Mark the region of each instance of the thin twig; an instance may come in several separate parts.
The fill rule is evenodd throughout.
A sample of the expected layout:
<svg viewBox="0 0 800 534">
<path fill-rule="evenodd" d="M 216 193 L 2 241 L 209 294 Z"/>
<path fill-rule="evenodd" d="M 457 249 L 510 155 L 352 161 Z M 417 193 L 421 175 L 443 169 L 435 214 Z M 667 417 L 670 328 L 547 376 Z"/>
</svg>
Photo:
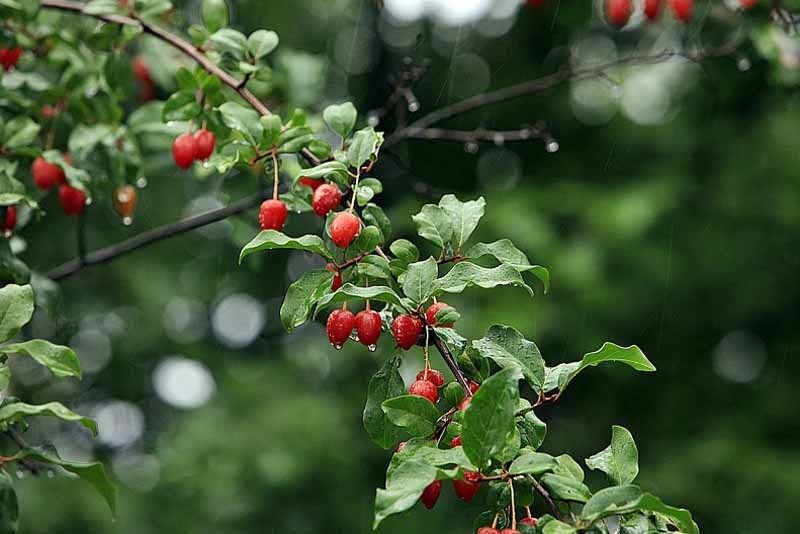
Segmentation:
<svg viewBox="0 0 800 534">
<path fill-rule="evenodd" d="M 458 382 L 462 387 L 468 397 L 473 396 L 467 380 L 458 366 L 452 354 L 447 346 L 441 338 L 433 330 L 429 334 L 434 345 L 440 353 L 443 359 L 455 377 Z"/>
</svg>

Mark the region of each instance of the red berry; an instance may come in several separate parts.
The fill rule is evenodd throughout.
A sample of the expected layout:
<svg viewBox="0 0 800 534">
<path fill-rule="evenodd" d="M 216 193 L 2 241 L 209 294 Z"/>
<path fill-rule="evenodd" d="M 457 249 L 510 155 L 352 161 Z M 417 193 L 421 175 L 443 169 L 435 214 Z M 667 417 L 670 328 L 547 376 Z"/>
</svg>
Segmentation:
<svg viewBox="0 0 800 534">
<path fill-rule="evenodd" d="M 657 19 L 660 14 L 661 9 L 662 5 L 662 0 L 644 0 L 644 14 L 648 20 L 653 20 Z"/>
<path fill-rule="evenodd" d="M 41 107 L 40 113 L 44 119 L 51 119 L 56 116 L 57 112 L 57 108 L 51 105 L 47 104 Z"/>
<path fill-rule="evenodd" d="M 428 509 L 432 509 L 436 503 L 438 499 L 441 492 L 442 482 L 438 480 L 432 483 L 426 487 L 421 496 L 420 499 L 424 506 Z"/>
<path fill-rule="evenodd" d="M 462 445 L 462 440 L 461 436 L 457 436 L 451 439 L 450 445 L 451 449 Z"/>
<path fill-rule="evenodd" d="M 625 26 L 627 24 L 631 14 L 632 8 L 632 4 L 631 0 L 606 0 L 605 7 L 605 12 L 608 22 L 613 25 L 619 27 Z"/>
<path fill-rule="evenodd" d="M 439 326 L 449 328 L 453 326 L 453 323 L 437 325 L 436 319 L 436 315 L 440 310 L 448 305 L 444 301 L 439 301 L 434 303 L 428 307 L 425 314 L 427 323 L 432 326 Z"/>
<path fill-rule="evenodd" d="M 360 221 L 354 214 L 347 212 L 341 212 L 336 215 L 331 223 L 329 228 L 330 236 L 335 245 L 340 248 L 347 248 L 360 232 Z"/>
<path fill-rule="evenodd" d="M 519 530 L 508 528 L 507 529 L 503 529 L 500 533 L 501 534 L 521 534 Z"/>
<path fill-rule="evenodd" d="M 539 521 L 535 518 L 531 517 L 525 517 L 518 522 L 523 525 L 533 526 L 533 527 L 537 526 L 538 522 Z"/>
<path fill-rule="evenodd" d="M 480 488 L 479 480 L 481 475 L 477 472 L 468 471 L 464 473 L 465 480 L 454 480 L 453 485 L 456 493 L 461 500 L 468 502 L 472 500 Z"/>
<path fill-rule="evenodd" d="M 49 190 L 57 185 L 65 183 L 66 178 L 63 170 L 57 165 L 50 163 L 41 157 L 37 157 L 34 161 L 31 167 L 31 172 L 35 185 L 42 190 Z"/>
<path fill-rule="evenodd" d="M 2 220 L 2 224 L 0 224 L 0 230 L 5 233 L 9 233 L 13 231 L 16 225 L 17 215 L 17 208 L 13 205 L 7 207 L 5 211 L 5 215 Z"/>
<path fill-rule="evenodd" d="M 351 335 L 354 325 L 355 320 L 354 315 L 349 311 L 340 309 L 332 312 L 328 318 L 326 328 L 329 340 L 334 347 L 341 348 Z"/>
<path fill-rule="evenodd" d="M 458 407 L 459 411 L 465 411 L 469 407 L 471 403 L 472 397 L 466 396 L 460 403 Z"/>
<path fill-rule="evenodd" d="M 131 219 L 135 211 L 137 200 L 137 191 L 133 186 L 129 185 L 121 186 L 115 191 L 113 200 L 116 211 L 123 219 Z"/>
<path fill-rule="evenodd" d="M 66 214 L 72 216 L 80 214 L 84 210 L 86 201 L 86 195 L 82 190 L 72 187 L 66 184 L 62 184 L 59 188 L 59 198 L 63 209 Z"/>
<path fill-rule="evenodd" d="M 331 290 L 334 291 L 338 290 L 343 284 L 342 276 L 333 263 L 329 263 L 326 265 L 326 269 L 331 272 L 335 273 L 333 279 L 332 278 Z"/>
<path fill-rule="evenodd" d="M 543 6 L 545 2 L 545 0 L 527 0 L 526 2 L 527 6 L 531 7 L 532 8 L 539 8 Z"/>
<path fill-rule="evenodd" d="M 468 385 L 471 393 L 474 395 L 478 390 L 480 386 L 477 382 L 470 380 Z"/>
<path fill-rule="evenodd" d="M 214 133 L 204 128 L 199 130 L 194 134 L 195 150 L 195 156 L 197 160 L 206 161 L 211 156 L 214 150 L 216 141 Z"/>
<path fill-rule="evenodd" d="M 494 528 L 490 527 L 482 527 L 478 529 L 477 534 L 500 534 L 500 531 Z"/>
<path fill-rule="evenodd" d="M 319 187 L 324 184 L 325 184 L 325 180 L 311 178 L 311 177 L 304 176 L 299 179 L 298 184 L 306 186 L 310 188 L 314 191 Z"/>
<path fill-rule="evenodd" d="M 283 227 L 286 221 L 288 214 L 288 208 L 284 202 L 276 199 L 270 199 L 263 202 L 260 207 L 259 216 L 259 222 L 262 229 L 267 230 L 276 230 L 280 231 Z"/>
<path fill-rule="evenodd" d="M 381 333 L 381 318 L 379 313 L 373 310 L 364 310 L 355 315 L 355 325 L 359 340 L 364 345 L 375 345 Z"/>
<path fill-rule="evenodd" d="M 407 350 L 416 344 L 423 329 L 423 323 L 418 317 L 404 314 L 395 318 L 391 326 L 392 332 L 397 343 L 400 348 Z"/>
<path fill-rule="evenodd" d="M 434 404 L 438 401 L 439 395 L 436 386 L 431 382 L 424 380 L 418 380 L 413 382 L 409 388 L 409 394 L 422 397 L 427 399 Z"/>
<path fill-rule="evenodd" d="M 739 4 L 742 10 L 747 10 L 751 9 L 757 5 L 758 1 L 759 0 L 739 0 Z"/>
<path fill-rule="evenodd" d="M 444 375 L 440 371 L 433 369 L 428 369 L 427 376 L 424 369 L 418 373 L 416 377 L 417 380 L 426 380 L 432 382 L 437 388 L 441 388 L 444 384 Z"/>
<path fill-rule="evenodd" d="M 316 188 L 313 194 L 312 205 L 314 212 L 319 216 L 324 217 L 332 210 L 340 204 L 342 196 L 339 188 L 331 184 L 323 184 Z"/>
<path fill-rule="evenodd" d="M 174 160 L 177 166 L 182 169 L 188 169 L 196 158 L 197 152 L 195 139 L 193 135 L 189 132 L 182 134 L 175 139 L 172 146 L 172 152 Z"/>
<path fill-rule="evenodd" d="M 675 18 L 683 22 L 688 22 L 691 18 L 693 10 L 693 0 L 669 0 L 669 4 Z"/>
<path fill-rule="evenodd" d="M 152 82 L 149 68 L 143 58 L 139 56 L 133 58 L 132 63 L 132 69 L 135 77 L 139 80 L 143 82 Z"/>
<path fill-rule="evenodd" d="M 11 70 L 16 64 L 20 58 L 23 52 L 22 48 L 17 47 L 12 49 L 0 48 L 0 63 L 6 71 Z"/>
</svg>

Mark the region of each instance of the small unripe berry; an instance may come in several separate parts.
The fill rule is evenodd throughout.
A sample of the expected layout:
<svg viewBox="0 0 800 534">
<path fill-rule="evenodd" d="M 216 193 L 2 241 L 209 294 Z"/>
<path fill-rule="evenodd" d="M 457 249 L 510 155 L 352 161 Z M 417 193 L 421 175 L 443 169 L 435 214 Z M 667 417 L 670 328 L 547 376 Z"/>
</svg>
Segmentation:
<svg viewBox="0 0 800 534">
<path fill-rule="evenodd" d="M 538 522 L 539 521 L 535 518 L 531 517 L 525 517 L 519 521 L 520 524 L 534 527 L 537 526 Z"/>
<path fill-rule="evenodd" d="M 355 315 L 355 326 L 359 340 L 363 345 L 370 346 L 374 346 L 377 342 L 381 333 L 381 318 L 379 313 L 373 310 L 364 310 Z"/>
<path fill-rule="evenodd" d="M 288 216 L 288 209 L 286 205 L 283 201 L 275 199 L 268 199 L 261 204 L 259 212 L 259 224 L 263 230 L 282 230 Z"/>
<path fill-rule="evenodd" d="M 631 14 L 632 8 L 632 4 L 631 0 L 605 0 L 605 12 L 608 22 L 613 25 L 619 27 L 625 26 L 627 24 Z"/>
<path fill-rule="evenodd" d="M 438 480 L 432 483 L 426 487 L 421 496 L 420 500 L 427 509 L 432 509 L 435 505 L 438 499 L 441 492 L 442 482 Z"/>
<path fill-rule="evenodd" d="M 482 527 L 478 529 L 477 534 L 500 534 L 500 531 L 494 528 L 490 527 Z"/>
<path fill-rule="evenodd" d="M 691 19 L 693 10 L 693 0 L 669 0 L 669 4 L 675 18 L 680 21 L 687 22 Z"/>
<path fill-rule="evenodd" d="M 347 212 L 341 212 L 336 215 L 331 223 L 329 228 L 330 236 L 335 245 L 340 248 L 347 248 L 353 241 L 360 232 L 360 221 L 354 214 Z"/>
<path fill-rule="evenodd" d="M 459 411 L 465 411 L 469 407 L 471 403 L 472 397 L 466 396 L 460 403 L 458 407 Z"/>
<path fill-rule="evenodd" d="M 424 380 L 418 380 L 413 382 L 409 388 L 409 394 L 422 397 L 427 399 L 434 404 L 438 401 L 439 397 L 438 391 L 435 385 L 428 381 Z"/>
<path fill-rule="evenodd" d="M 333 277 L 331 286 L 331 290 L 334 291 L 338 290 L 343 284 L 342 276 L 333 263 L 329 263 L 325 266 L 327 270 L 334 273 L 334 277 Z"/>
<path fill-rule="evenodd" d="M 404 314 L 395 318 L 391 326 L 394 337 L 398 345 L 402 349 L 407 350 L 416 344 L 423 329 L 423 323 L 418 317 Z"/>
<path fill-rule="evenodd" d="M 132 219 L 137 203 L 137 191 L 132 185 L 125 185 L 120 187 L 115 191 L 113 200 L 116 211 L 123 219 L 127 223 Z"/>
<path fill-rule="evenodd" d="M 662 4 L 662 0 L 644 0 L 644 13 L 646 18 L 651 21 L 657 19 L 660 14 Z"/>
<path fill-rule="evenodd" d="M 424 369 L 418 373 L 416 377 L 417 380 L 425 380 L 429 381 L 434 384 L 437 388 L 441 388 L 444 384 L 444 375 L 440 371 L 433 369 L 428 369 L 427 372 Z"/>
<path fill-rule="evenodd" d="M 31 167 L 31 172 L 35 185 L 42 190 L 49 190 L 57 185 L 65 183 L 66 179 L 63 169 L 57 165 L 50 163 L 41 157 L 37 157 L 34 161 Z"/>
<path fill-rule="evenodd" d="M 436 319 L 436 315 L 441 309 L 446 307 L 448 304 L 442 301 L 438 301 L 438 302 L 431 304 L 427 309 L 425 314 L 427 323 L 432 326 L 439 326 L 449 328 L 453 326 L 453 323 L 437 325 Z"/>
<path fill-rule="evenodd" d="M 86 195 L 82 190 L 72 187 L 66 184 L 62 184 L 59 188 L 59 199 L 65 213 L 70 216 L 78 215 L 84 210 L 86 201 Z"/>
<path fill-rule="evenodd" d="M 462 440 L 461 436 L 457 436 L 451 439 L 450 445 L 451 449 L 462 445 Z"/>
<path fill-rule="evenodd" d="M 468 502 L 472 500 L 480 488 L 479 479 L 480 481 L 480 472 L 465 471 L 464 476 L 465 480 L 454 480 L 453 485 L 456 493 L 461 500 Z"/>
<path fill-rule="evenodd" d="M 187 169 L 191 166 L 197 155 L 195 138 L 192 134 L 187 132 L 176 137 L 172 146 L 172 152 L 174 160 L 177 166 L 182 169 Z"/>
<path fill-rule="evenodd" d="M 323 218 L 332 210 L 340 204 L 342 196 L 339 188 L 331 184 L 324 184 L 315 189 L 313 194 L 312 207 L 315 213 Z"/>
<path fill-rule="evenodd" d="M 310 188 L 314 191 L 319 187 L 325 183 L 325 181 L 321 179 L 316 179 L 304 176 L 299 179 L 298 184 L 306 186 Z"/>
<path fill-rule="evenodd" d="M 332 345 L 338 349 L 342 347 L 349 338 L 353 329 L 355 320 L 354 316 L 350 311 L 340 309 L 334 311 L 329 315 L 326 326 L 328 337 Z"/>
<path fill-rule="evenodd" d="M 4 233 L 8 234 L 12 232 L 16 226 L 17 216 L 17 207 L 12 205 L 5 208 L 5 214 L 0 225 L 0 230 Z"/>
<path fill-rule="evenodd" d="M 213 153 L 215 147 L 216 139 L 214 133 L 204 128 L 199 130 L 194 134 L 195 148 L 195 156 L 197 160 L 206 161 Z"/>
</svg>

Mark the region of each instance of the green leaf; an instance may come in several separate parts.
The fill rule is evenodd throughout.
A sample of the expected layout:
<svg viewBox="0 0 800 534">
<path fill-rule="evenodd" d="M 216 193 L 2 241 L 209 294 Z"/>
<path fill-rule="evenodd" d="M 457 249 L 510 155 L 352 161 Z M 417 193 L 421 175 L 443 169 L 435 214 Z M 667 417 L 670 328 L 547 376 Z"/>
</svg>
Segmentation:
<svg viewBox="0 0 800 534">
<path fill-rule="evenodd" d="M 438 265 L 436 261 L 433 257 L 429 257 L 428 259 L 408 265 L 408 268 L 404 277 L 402 287 L 404 294 L 416 304 L 423 304 L 431 295 L 433 288 L 433 284 L 438 275 Z"/>
<path fill-rule="evenodd" d="M 279 45 L 279 36 L 273 31 L 261 29 L 252 33 L 248 38 L 247 43 L 250 54 L 257 60 L 265 56 L 274 50 Z"/>
<path fill-rule="evenodd" d="M 256 145 L 263 135 L 263 127 L 259 119 L 259 114 L 253 110 L 245 107 L 233 102 L 226 102 L 217 108 L 221 114 L 224 124 L 230 128 L 238 131 L 243 134 L 246 140 L 252 145 Z"/>
<path fill-rule="evenodd" d="M 358 169 L 367 162 L 377 159 L 378 152 L 383 142 L 383 133 L 377 132 L 371 127 L 367 127 L 355 133 L 347 151 L 347 161 L 350 166 Z"/>
<path fill-rule="evenodd" d="M 474 231 L 483 215 L 486 202 L 482 197 L 476 200 L 463 202 L 453 195 L 449 194 L 442 197 L 439 204 L 445 211 L 449 215 L 453 230 L 452 241 L 453 247 L 458 253 Z"/>
<path fill-rule="evenodd" d="M 4 342 L 16 336 L 20 329 L 31 320 L 34 309 L 34 304 L 33 291 L 30 285 L 19 286 L 21 285 L 8 284 L 0 289 L 0 342 Z"/>
<path fill-rule="evenodd" d="M 9 424 L 18 422 L 28 416 L 49 416 L 56 417 L 65 421 L 78 422 L 91 431 L 92 435 L 97 436 L 97 426 L 95 421 L 89 418 L 77 414 L 58 402 L 51 402 L 40 405 L 33 405 L 21 402 L 15 402 L 3 406 L 0 410 L 0 423 Z"/>
<path fill-rule="evenodd" d="M 3 139 L 2 146 L 6 149 L 14 149 L 29 146 L 36 138 L 40 130 L 40 125 L 35 122 L 29 117 L 22 115 L 18 115 L 7 122 L 3 131 Z"/>
<path fill-rule="evenodd" d="M 544 267 L 537 265 L 531 265 L 526 255 L 521 251 L 508 239 L 503 239 L 490 243 L 477 243 L 468 250 L 464 257 L 471 259 L 478 259 L 485 256 L 489 256 L 493 257 L 502 264 L 508 265 L 521 272 L 530 272 L 538 278 L 539 278 L 543 285 L 545 294 L 549 291 L 550 285 L 549 271 Z"/>
<path fill-rule="evenodd" d="M 528 411 L 522 416 L 518 416 L 516 419 L 517 426 L 520 432 L 522 445 L 536 449 L 540 447 L 546 437 L 547 429 L 547 425 L 538 418 L 533 411 Z M 525 401 L 528 406 L 531 404 Z"/>
<path fill-rule="evenodd" d="M 83 8 L 83 13 L 89 15 L 100 15 L 121 14 L 121 9 L 118 0 L 90 0 Z"/>
<path fill-rule="evenodd" d="M 185 121 L 190 120 L 198 116 L 201 110 L 194 91 L 184 90 L 172 94 L 163 105 L 162 112 L 162 119 L 164 122 L 175 121 Z"/>
<path fill-rule="evenodd" d="M 371 440 L 379 446 L 387 450 L 393 447 L 403 434 L 402 429 L 396 426 L 388 419 L 381 406 L 384 401 L 405 394 L 405 386 L 402 378 L 399 373 L 398 369 L 401 360 L 398 354 L 387 360 L 381 368 L 370 380 L 367 393 L 367 399 L 362 418 L 364 427 Z"/>
<path fill-rule="evenodd" d="M 346 102 L 341 104 L 328 106 L 323 111 L 323 120 L 333 131 L 343 138 L 346 138 L 350 133 L 355 125 L 357 114 L 355 106 L 350 102 Z"/>
<path fill-rule="evenodd" d="M 287 332 L 291 333 L 293 329 L 303 324 L 308 318 L 314 306 L 321 297 L 329 290 L 334 274 L 326 269 L 319 269 L 306 272 L 297 280 L 291 284 L 287 290 L 280 312 L 281 321 Z"/>
<path fill-rule="evenodd" d="M 358 236 L 353 244 L 354 248 L 360 253 L 364 254 L 373 252 L 380 243 L 381 239 L 381 233 L 379 229 L 371 224 L 362 229 Z"/>
<path fill-rule="evenodd" d="M 585 354 L 580 362 L 563 363 L 551 368 L 546 368 L 545 391 L 551 391 L 557 389 L 563 392 L 571 381 L 584 369 L 591 366 L 596 366 L 604 362 L 619 362 L 624 363 L 638 371 L 651 372 L 656 370 L 655 366 L 649 361 L 638 346 L 623 347 L 606 341 L 599 350 Z"/>
<path fill-rule="evenodd" d="M 654 512 L 666 518 L 677 527 L 682 533 L 689 534 L 699 534 L 699 529 L 697 525 L 693 520 L 691 513 L 685 509 L 673 507 L 665 504 L 657 497 L 648 493 L 644 493 L 637 506 L 639 510 Z"/>
<path fill-rule="evenodd" d="M 444 249 L 447 243 L 451 241 L 453 234 L 453 227 L 449 213 L 442 207 L 432 204 L 425 204 L 419 213 L 412 216 L 412 219 L 416 225 L 418 235 L 430 242 L 439 248 Z"/>
<path fill-rule="evenodd" d="M 421 437 L 430 435 L 434 432 L 439 413 L 435 406 L 428 399 L 415 395 L 402 395 L 385 400 L 381 407 L 387 418 L 395 425 L 402 428 L 413 436 Z"/>
<path fill-rule="evenodd" d="M 524 474 L 539 475 L 553 471 L 558 465 L 554 458 L 549 454 L 534 452 L 521 454 L 511 465 L 508 472 L 513 475 L 520 475 Z"/>
<path fill-rule="evenodd" d="M 555 459 L 558 465 L 555 471 L 556 474 L 572 478 L 579 482 L 583 482 L 585 477 L 583 470 L 580 465 L 568 454 L 563 454 L 556 457 Z"/>
<path fill-rule="evenodd" d="M 19 522 L 18 505 L 15 489 L 14 490 L 11 478 L 5 471 L 0 471 L 0 534 L 16 534 Z"/>
<path fill-rule="evenodd" d="M 260 145 L 263 148 L 269 148 L 277 146 L 277 142 L 282 128 L 282 122 L 280 117 L 276 114 L 265 116 L 259 118 L 263 128 L 263 136 Z"/>
<path fill-rule="evenodd" d="M 60 458 L 55 450 L 37 447 L 35 448 L 27 448 L 21 451 L 13 457 L 18 460 L 30 459 L 59 466 L 67 471 L 76 475 L 90 484 L 106 501 L 112 513 L 115 514 L 116 506 L 117 490 L 108 477 L 102 463 L 87 463 L 66 461 Z"/>
<path fill-rule="evenodd" d="M 576 528 L 566 523 L 556 520 L 552 520 L 547 523 L 542 530 L 542 534 L 573 534 L 579 532 Z"/>
<path fill-rule="evenodd" d="M 614 483 L 619 486 L 629 484 L 634 481 L 639 472 L 638 461 L 638 451 L 631 433 L 623 427 L 614 425 L 612 429 L 611 444 L 604 450 L 586 459 L 585 463 L 590 469 L 599 470 L 607 474 Z"/>
<path fill-rule="evenodd" d="M 398 239 L 391 243 L 389 248 L 393 255 L 408 264 L 409 263 L 416 262 L 419 258 L 419 249 L 411 242 L 405 239 Z"/>
<path fill-rule="evenodd" d="M 230 28 L 221 28 L 215 32 L 210 36 L 210 40 L 220 52 L 227 52 L 240 59 L 243 57 L 248 47 L 247 39 L 245 35 L 238 31 Z"/>
<path fill-rule="evenodd" d="M 225 27 L 229 24 L 229 12 L 225 0 L 203 0 L 201 11 L 202 22 L 208 31 L 213 33 Z"/>
<path fill-rule="evenodd" d="M 581 518 L 591 523 L 608 516 L 617 515 L 636 510 L 643 495 L 642 491 L 639 487 L 632 485 L 621 485 L 600 490 L 585 504 L 581 512 Z"/>
<path fill-rule="evenodd" d="M 478 467 L 486 466 L 488 461 L 503 450 L 507 442 L 512 439 L 516 431 L 515 414 L 519 401 L 519 392 L 518 388 L 519 370 L 515 368 L 507 368 L 486 379 L 473 397 L 470 405 L 464 414 L 462 430 L 462 439 L 464 450 L 468 458 Z"/>
<path fill-rule="evenodd" d="M 390 219 L 387 217 L 382 208 L 373 203 L 369 203 L 362 209 L 362 219 L 368 224 L 376 226 L 381 232 L 381 243 L 385 243 L 391 238 L 392 232 L 392 227 Z"/>
<path fill-rule="evenodd" d="M 591 497 L 591 493 L 588 487 L 581 482 L 573 478 L 557 474 L 547 473 L 541 479 L 542 484 L 550 491 L 551 495 L 557 499 L 562 500 L 580 502 L 587 502 Z"/>
<path fill-rule="evenodd" d="M 293 238 L 275 230 L 263 230 L 243 248 L 240 254 L 239 262 L 252 253 L 268 250 L 277 249 L 288 249 L 301 250 L 318 254 L 331 261 L 335 260 L 333 256 L 326 246 L 323 240 L 318 236 L 309 234 L 298 238 Z"/>
<path fill-rule="evenodd" d="M 451 293 L 461 293 L 469 286 L 476 286 L 487 289 L 503 285 L 511 285 L 524 288 L 533 297 L 533 291 L 524 281 L 520 273 L 510 266 L 502 265 L 492 268 L 485 268 L 466 261 L 458 262 L 447 274 L 435 281 L 433 288 L 433 295 L 437 296 L 444 292 Z"/>
<path fill-rule="evenodd" d="M 295 176 L 293 184 L 296 185 L 302 177 L 308 177 L 318 179 L 329 179 L 343 186 L 347 185 L 349 179 L 348 172 L 346 165 L 337 161 L 330 161 L 308 169 L 303 169 Z"/>
<path fill-rule="evenodd" d="M 376 493 L 375 508 L 375 514 L 373 529 L 377 528 L 384 519 L 391 515 L 405 511 L 412 507 L 417 501 L 426 487 L 436 480 L 438 471 L 435 467 L 414 461 L 405 461 L 387 475 L 386 489 L 378 489 Z"/>
<path fill-rule="evenodd" d="M 461 446 L 447 449 L 439 449 L 434 441 L 414 438 L 406 442 L 404 449 L 400 452 L 395 453 L 390 466 L 390 470 L 395 468 L 403 462 L 410 460 L 441 468 L 449 466 L 456 466 L 463 470 L 474 471 L 477 469 L 466 456 Z"/>
<path fill-rule="evenodd" d="M 57 377 L 66 377 L 71 376 L 81 378 L 81 371 L 80 362 L 77 356 L 73 350 L 66 346 L 56 345 L 44 340 L 35 339 L 24 342 L 5 345 L 0 347 L 0 353 L 9 354 L 23 354 L 32 358 L 42 365 L 46 367 Z"/>
<path fill-rule="evenodd" d="M 391 273 L 389 263 L 383 258 L 376 255 L 367 255 L 358 264 L 358 270 L 359 274 L 369 277 L 371 279 L 391 279 Z"/>
<path fill-rule="evenodd" d="M 479 352 L 481 356 L 491 359 L 502 368 L 513 367 L 519 368 L 526 380 L 536 393 L 541 393 L 544 384 L 545 368 L 544 361 L 538 348 L 534 342 L 525 339 L 520 332 L 511 327 L 500 325 L 492 325 L 483 338 L 472 341 L 471 347 Z"/>
<path fill-rule="evenodd" d="M 5 363 L 0 363 L 0 390 L 3 390 L 9 385 L 11 377 L 11 372 L 10 368 L 8 364 L 4 362 Z"/>
<path fill-rule="evenodd" d="M 317 310 L 329 305 L 339 304 L 346 301 L 353 300 L 375 300 L 395 305 L 408 312 L 409 308 L 408 303 L 393 291 L 390 287 L 382 286 L 358 287 L 346 282 L 340 289 L 333 293 L 328 294 L 321 298 L 318 304 Z"/>
<path fill-rule="evenodd" d="M 173 6 L 169 0 L 141 0 L 141 6 L 138 10 L 138 17 L 145 19 L 157 17 L 171 10 Z"/>
</svg>

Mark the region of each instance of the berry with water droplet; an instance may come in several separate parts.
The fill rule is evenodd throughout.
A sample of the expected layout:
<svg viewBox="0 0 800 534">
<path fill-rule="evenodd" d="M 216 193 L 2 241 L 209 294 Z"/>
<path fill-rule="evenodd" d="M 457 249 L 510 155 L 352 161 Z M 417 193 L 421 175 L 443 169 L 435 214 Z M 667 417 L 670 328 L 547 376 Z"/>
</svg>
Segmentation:
<svg viewBox="0 0 800 534">
<path fill-rule="evenodd" d="M 408 390 L 410 395 L 420 396 L 427 399 L 434 404 L 438 401 L 439 397 L 438 390 L 434 384 L 426 380 L 417 380 L 412 383 Z"/>
<path fill-rule="evenodd" d="M 466 471 L 464 474 L 464 480 L 454 480 L 453 485 L 456 493 L 461 500 L 468 502 L 472 500 L 480 488 L 479 481 L 481 477 L 480 473 L 471 471 Z"/>
<path fill-rule="evenodd" d="M 16 226 L 17 218 L 17 207 L 12 205 L 5 208 L 5 213 L 2 219 L 2 223 L 0 226 L 0 230 L 4 233 L 9 233 L 13 231 Z"/>
<path fill-rule="evenodd" d="M 661 9 L 662 5 L 662 0 L 644 0 L 644 13 L 646 18 L 651 21 L 657 19 L 660 14 Z"/>
<path fill-rule="evenodd" d="M 462 445 L 462 440 L 461 436 L 455 436 L 450 442 L 450 447 L 453 448 L 457 447 Z"/>
<path fill-rule="evenodd" d="M 349 212 L 340 212 L 334 218 L 330 225 L 329 230 L 330 236 L 335 245 L 340 248 L 347 248 L 353 241 L 360 232 L 361 223 L 355 215 Z"/>
<path fill-rule="evenodd" d="M 673 14 L 676 19 L 682 22 L 687 22 L 692 18 L 694 0 L 669 0 L 669 4 Z"/>
<path fill-rule="evenodd" d="M 395 318 L 391 326 L 392 332 L 398 346 L 402 349 L 407 350 L 416 344 L 423 329 L 423 323 L 418 317 L 410 315 L 404 314 Z"/>
<path fill-rule="evenodd" d="M 194 134 L 195 148 L 195 156 L 197 160 L 206 161 L 213 153 L 215 147 L 216 139 L 215 134 L 204 128 L 199 130 Z"/>
<path fill-rule="evenodd" d="M 34 183 L 37 187 L 43 190 L 49 190 L 57 185 L 65 183 L 66 179 L 63 169 L 57 165 L 49 162 L 41 157 L 37 157 L 32 164 L 31 168 L 31 172 Z"/>
<path fill-rule="evenodd" d="M 525 517 L 519 521 L 520 524 L 534 527 L 537 526 L 538 522 L 537 518 L 531 517 Z"/>
<path fill-rule="evenodd" d="M 428 369 L 427 372 L 424 369 L 418 373 L 416 377 L 417 380 L 425 380 L 429 381 L 434 384 L 437 388 L 441 388 L 444 384 L 445 381 L 443 373 L 437 370 L 433 369 Z"/>
<path fill-rule="evenodd" d="M 379 313 L 373 310 L 364 310 L 355 315 L 355 325 L 359 341 L 364 345 L 370 346 L 375 344 L 379 338 L 381 333 L 381 318 Z"/>
<path fill-rule="evenodd" d="M 135 211 L 137 200 L 137 191 L 132 185 L 124 185 L 117 189 L 114 194 L 114 205 L 117 212 L 123 219 L 131 219 Z"/>
<path fill-rule="evenodd" d="M 343 282 L 341 273 L 338 271 L 336 266 L 332 262 L 325 265 L 327 270 L 334 273 L 334 276 L 332 280 L 331 287 L 331 291 L 336 291 L 342 286 Z"/>
<path fill-rule="evenodd" d="M 614 26 L 621 27 L 627 24 L 631 14 L 632 8 L 632 4 L 631 0 L 606 0 L 605 7 L 605 12 L 607 21 Z"/>
<path fill-rule="evenodd" d="M 340 204 L 342 196 L 339 188 L 331 184 L 323 184 L 314 190 L 312 201 L 312 208 L 317 215 L 324 217 L 332 210 Z"/>
<path fill-rule="evenodd" d="M 326 330 L 330 341 L 336 348 L 341 348 L 349 338 L 354 327 L 355 317 L 350 311 L 340 309 L 334 311 L 329 315 L 326 326 Z"/>
<path fill-rule="evenodd" d="M 432 483 L 426 487 L 421 496 L 420 500 L 427 509 L 432 509 L 435 505 L 438 499 L 441 492 L 442 482 L 438 480 Z"/>
<path fill-rule="evenodd" d="M 72 187 L 66 184 L 62 184 L 59 188 L 59 199 L 63 209 L 66 214 L 72 216 L 80 214 L 84 210 L 86 202 L 86 195 L 82 190 Z"/>
<path fill-rule="evenodd" d="M 187 132 L 176 137 L 172 146 L 172 152 L 173 158 L 177 166 L 182 169 L 187 169 L 191 166 L 197 155 L 195 138 L 192 134 Z"/>
<path fill-rule="evenodd" d="M 267 230 L 276 230 L 280 231 L 283 227 L 288 216 L 288 209 L 285 203 L 280 200 L 274 199 L 268 199 L 261 204 L 259 212 L 259 223 L 262 229 Z"/>
<path fill-rule="evenodd" d="M 301 185 L 306 186 L 310 188 L 314 191 L 319 187 L 326 183 L 325 181 L 320 179 L 316 179 L 306 176 L 304 176 L 299 179 L 298 183 Z"/>
<path fill-rule="evenodd" d="M 19 47 L 13 48 L 0 48 L 0 63 L 6 71 L 13 69 L 23 53 L 23 49 Z"/>
<path fill-rule="evenodd" d="M 453 323 L 438 325 L 436 320 L 436 316 L 439 311 L 449 305 L 443 301 L 438 301 L 438 302 L 431 304 L 427 309 L 425 314 L 427 323 L 432 326 L 439 326 L 447 328 L 451 328 L 453 325 Z"/>
</svg>

